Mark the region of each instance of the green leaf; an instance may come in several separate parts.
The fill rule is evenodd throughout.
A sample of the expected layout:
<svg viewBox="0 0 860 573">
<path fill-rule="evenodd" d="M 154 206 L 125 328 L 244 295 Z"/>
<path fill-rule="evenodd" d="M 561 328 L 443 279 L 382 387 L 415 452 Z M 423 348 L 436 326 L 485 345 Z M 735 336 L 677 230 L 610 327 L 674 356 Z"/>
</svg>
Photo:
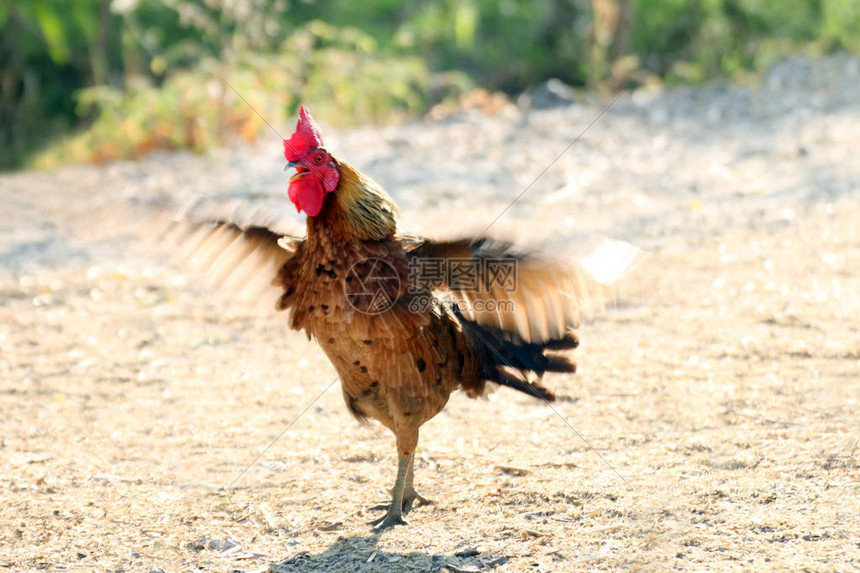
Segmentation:
<svg viewBox="0 0 860 573">
<path fill-rule="evenodd" d="M 49 54 L 54 62 L 58 64 L 64 64 L 68 62 L 70 57 L 70 50 L 65 30 L 63 24 L 63 19 L 58 12 L 58 7 L 51 2 L 41 1 L 33 3 L 33 10 L 38 24 L 41 29 L 48 47 Z"/>
<path fill-rule="evenodd" d="M 99 31 L 99 5 L 95 2 L 87 2 L 80 0 L 71 4 L 71 9 L 78 27 L 83 33 L 90 46 L 96 42 Z"/>
</svg>

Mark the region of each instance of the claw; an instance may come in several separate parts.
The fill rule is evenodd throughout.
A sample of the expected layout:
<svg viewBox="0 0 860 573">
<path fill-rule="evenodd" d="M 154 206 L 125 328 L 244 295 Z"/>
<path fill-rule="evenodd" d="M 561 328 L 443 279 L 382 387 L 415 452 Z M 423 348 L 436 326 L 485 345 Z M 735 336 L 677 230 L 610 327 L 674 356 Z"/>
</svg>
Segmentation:
<svg viewBox="0 0 860 573">
<path fill-rule="evenodd" d="M 393 513 L 389 511 L 386 515 L 379 519 L 368 522 L 368 525 L 373 526 L 376 531 L 382 531 L 390 527 L 398 525 L 408 525 L 408 521 L 404 520 L 400 513 Z"/>
<path fill-rule="evenodd" d="M 419 507 L 427 505 L 434 505 L 433 501 L 429 500 L 418 494 L 413 490 L 411 493 L 407 492 L 404 496 L 402 507 L 402 512 L 404 515 L 409 513 L 414 507 Z M 389 511 L 391 507 L 391 503 L 381 503 L 367 508 L 367 511 Z"/>
<path fill-rule="evenodd" d="M 418 507 L 427 505 L 431 505 L 434 503 L 432 501 L 427 499 L 413 491 L 410 495 L 405 495 L 404 498 L 402 510 L 403 514 L 408 514 L 412 509 L 414 504 L 418 504 L 415 506 Z"/>
</svg>

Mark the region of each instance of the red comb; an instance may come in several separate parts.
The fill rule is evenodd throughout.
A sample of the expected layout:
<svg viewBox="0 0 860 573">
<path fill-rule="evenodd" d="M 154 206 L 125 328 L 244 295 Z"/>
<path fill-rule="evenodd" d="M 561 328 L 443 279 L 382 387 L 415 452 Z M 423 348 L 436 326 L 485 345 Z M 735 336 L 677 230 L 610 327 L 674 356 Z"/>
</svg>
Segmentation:
<svg viewBox="0 0 860 573">
<path fill-rule="evenodd" d="M 289 140 L 284 140 L 284 155 L 287 161 L 298 161 L 311 147 L 323 147 L 323 142 L 321 132 L 308 111 L 304 106 L 300 106 L 300 117 L 297 123 L 296 129 Z"/>
</svg>

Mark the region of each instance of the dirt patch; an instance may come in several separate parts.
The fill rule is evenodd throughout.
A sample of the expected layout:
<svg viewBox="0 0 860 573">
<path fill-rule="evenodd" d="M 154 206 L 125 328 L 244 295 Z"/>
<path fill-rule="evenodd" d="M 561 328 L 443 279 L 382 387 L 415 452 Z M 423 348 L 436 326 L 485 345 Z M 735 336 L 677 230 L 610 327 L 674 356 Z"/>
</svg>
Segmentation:
<svg viewBox="0 0 860 573">
<path fill-rule="evenodd" d="M 860 141 L 860 62 L 839 59 L 785 62 L 758 89 L 718 88 L 635 94 L 614 108 L 507 212 L 498 226 L 518 229 L 524 240 L 564 252 L 582 233 L 601 232 L 647 247 L 652 257 L 624 286 L 616 306 L 582 328 L 577 375 L 549 375 L 546 383 L 564 397 L 552 409 L 504 389 L 479 402 L 458 395 L 423 430 L 416 462 L 416 487 L 436 504 L 413 511 L 410 525 L 376 535 L 364 524 L 377 514 L 364 509 L 386 498 L 396 469 L 393 438 L 379 426 L 359 426 L 346 412 L 332 368 L 315 345 L 286 328 L 284 315 L 230 304 L 143 247 L 151 237 L 126 217 L 141 203 L 179 204 L 195 192 L 284 204 L 279 145 L 222 151 L 209 158 L 167 154 L 135 163 L 0 177 L 4 213 L 0 217 L 0 411 L 3 420 L 0 564 L 11 570 L 404 571 L 562 571 L 586 569 L 769 569 L 850 570 L 860 565 L 860 434 L 858 430 L 860 279 L 860 165 L 853 156 Z M 330 148 L 385 183 L 404 210 L 404 228 L 440 237 L 485 227 L 601 110 L 596 105 L 330 134 Z"/>
</svg>

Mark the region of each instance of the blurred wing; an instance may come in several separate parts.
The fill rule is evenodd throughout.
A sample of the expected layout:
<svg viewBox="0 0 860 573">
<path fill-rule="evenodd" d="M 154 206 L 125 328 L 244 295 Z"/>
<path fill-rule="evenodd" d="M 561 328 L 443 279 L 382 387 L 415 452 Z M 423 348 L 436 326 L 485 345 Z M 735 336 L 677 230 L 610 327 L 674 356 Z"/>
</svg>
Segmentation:
<svg viewBox="0 0 860 573">
<path fill-rule="evenodd" d="M 240 200 L 226 201 L 199 199 L 180 212 L 168 225 L 162 236 L 163 242 L 174 250 L 176 257 L 194 271 L 200 273 L 208 284 L 222 288 L 230 297 L 247 302 L 262 302 L 271 306 L 283 291 L 283 286 L 272 286 L 279 271 L 294 255 L 301 242 L 297 237 L 298 225 L 282 210 L 266 207 L 254 206 Z"/>
<path fill-rule="evenodd" d="M 448 291 L 460 305 L 462 314 L 484 326 L 500 329 L 528 343 L 542 343 L 563 338 L 569 329 L 577 327 L 582 317 L 589 318 L 613 299 L 612 284 L 626 274 L 640 259 L 643 251 L 629 244 L 597 236 L 575 254 L 571 262 L 560 261 L 505 241 L 489 239 L 465 239 L 443 242 L 437 242 L 406 236 L 403 243 L 412 256 L 413 279 L 427 282 L 428 273 L 435 273 L 432 278 L 440 279 L 436 287 Z M 444 269 L 445 277 L 439 277 L 440 268 Z"/>
</svg>

